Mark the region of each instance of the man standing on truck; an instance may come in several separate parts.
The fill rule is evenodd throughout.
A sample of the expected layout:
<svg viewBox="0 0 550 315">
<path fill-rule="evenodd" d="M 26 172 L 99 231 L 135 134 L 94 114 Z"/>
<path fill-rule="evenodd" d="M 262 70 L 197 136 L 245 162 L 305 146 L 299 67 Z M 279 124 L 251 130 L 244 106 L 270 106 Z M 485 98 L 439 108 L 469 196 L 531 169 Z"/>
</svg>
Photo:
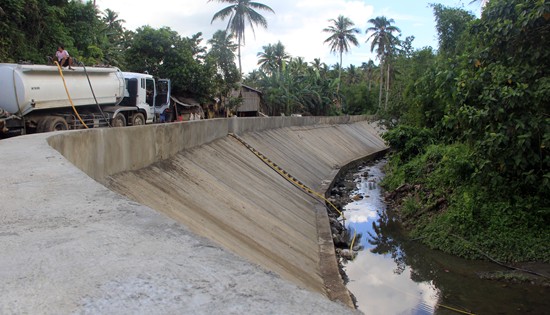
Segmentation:
<svg viewBox="0 0 550 315">
<path fill-rule="evenodd" d="M 59 64 L 62 67 L 66 67 L 67 65 L 69 70 L 74 70 L 74 68 L 72 68 L 72 63 L 73 61 L 68 52 L 64 48 L 64 47 L 60 45 L 57 49 L 56 54 Z"/>
</svg>

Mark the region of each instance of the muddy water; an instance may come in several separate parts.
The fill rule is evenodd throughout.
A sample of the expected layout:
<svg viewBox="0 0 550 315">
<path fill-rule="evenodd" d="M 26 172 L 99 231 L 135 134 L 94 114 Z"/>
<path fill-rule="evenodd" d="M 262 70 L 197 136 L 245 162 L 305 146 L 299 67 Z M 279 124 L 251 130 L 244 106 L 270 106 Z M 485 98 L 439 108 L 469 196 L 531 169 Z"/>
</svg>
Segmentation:
<svg viewBox="0 0 550 315">
<path fill-rule="evenodd" d="M 525 283 L 514 283 L 480 279 L 479 274 L 489 272 L 503 271 L 505 269 L 490 262 L 465 260 L 431 250 L 413 240 L 407 240 L 403 235 L 400 224 L 395 215 L 384 204 L 378 183 L 384 175 L 381 169 L 385 162 L 381 160 L 355 171 L 356 190 L 351 193 L 357 200 L 345 205 L 346 226 L 362 234 L 359 242 L 365 249 L 358 251 L 356 258 L 344 264 L 344 268 L 349 278 L 348 288 L 356 297 L 359 310 L 367 314 L 550 314 L 550 289 L 546 286 L 536 286 Z"/>
</svg>

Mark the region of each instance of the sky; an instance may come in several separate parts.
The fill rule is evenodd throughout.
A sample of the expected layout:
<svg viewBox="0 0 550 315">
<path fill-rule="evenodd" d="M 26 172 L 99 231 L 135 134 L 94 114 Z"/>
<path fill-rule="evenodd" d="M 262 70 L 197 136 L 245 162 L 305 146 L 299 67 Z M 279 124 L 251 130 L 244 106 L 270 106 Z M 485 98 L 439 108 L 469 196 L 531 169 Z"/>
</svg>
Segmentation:
<svg viewBox="0 0 550 315">
<path fill-rule="evenodd" d="M 401 29 L 401 38 L 414 35 L 413 47 L 418 48 L 430 46 L 437 50 L 437 39 L 432 8 L 428 7 L 430 3 L 440 3 L 446 6 L 463 8 L 479 16 L 480 4 L 470 4 L 471 0 L 260 0 L 256 1 L 269 6 L 276 12 L 257 11 L 267 19 L 268 28 L 255 27 L 254 34 L 248 26 L 245 35 L 246 44 L 242 48 L 242 56 L 243 70 L 245 74 L 257 68 L 257 53 L 263 51 L 263 46 L 281 41 L 287 53 L 294 57 L 303 57 L 306 62 L 311 62 L 316 58 L 329 65 L 333 65 L 339 62 L 339 56 L 330 52 L 330 46 L 324 42 L 331 34 L 321 31 L 331 25 L 330 19 L 335 19 L 340 15 L 347 17 L 353 21 L 360 32 L 357 36 L 360 46 L 352 46 L 351 50 L 343 56 L 343 66 L 348 67 L 351 63 L 358 66 L 371 59 L 378 64 L 375 54 L 370 52 L 371 44 L 366 42 L 369 35 L 364 32 L 370 25 L 367 21 L 378 16 L 395 19 L 394 25 Z M 120 19 L 125 20 L 124 26 L 130 30 L 135 30 L 141 26 L 148 25 L 155 28 L 168 27 L 176 31 L 182 36 L 188 37 L 199 32 L 203 33 L 203 45 L 218 30 L 227 28 L 227 20 L 211 22 L 213 14 L 229 5 L 218 1 L 196 0 L 157 0 L 153 2 L 149 0 L 97 0 L 96 4 L 101 12 L 108 8 L 118 13 Z"/>
</svg>

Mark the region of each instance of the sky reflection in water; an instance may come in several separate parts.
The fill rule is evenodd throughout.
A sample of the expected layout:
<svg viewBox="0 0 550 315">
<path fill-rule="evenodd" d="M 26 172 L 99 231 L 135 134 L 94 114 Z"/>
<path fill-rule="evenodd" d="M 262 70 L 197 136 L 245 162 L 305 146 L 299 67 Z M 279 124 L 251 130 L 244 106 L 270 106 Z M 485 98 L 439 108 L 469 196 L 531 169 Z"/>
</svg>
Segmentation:
<svg viewBox="0 0 550 315">
<path fill-rule="evenodd" d="M 357 189 L 352 195 L 358 194 L 364 197 L 360 200 L 351 202 L 345 207 L 346 225 L 358 233 L 362 233 L 361 244 L 365 249 L 359 252 L 354 261 L 348 262 L 345 268 L 350 281 L 347 285 L 349 289 L 357 298 L 359 309 L 367 314 L 432 314 L 438 301 L 439 291 L 431 282 L 414 282 L 411 278 L 411 268 L 403 263 L 398 263 L 400 254 L 400 246 L 396 246 L 394 240 L 388 239 L 387 235 L 379 235 L 374 227 L 373 223 L 379 226 L 389 219 L 384 218 L 385 209 L 378 183 L 383 176 L 381 169 L 385 161 L 378 161 L 375 165 L 362 168 L 356 176 Z M 368 170 L 369 178 L 360 176 Z M 394 243 L 389 245 L 384 243 Z"/>
</svg>

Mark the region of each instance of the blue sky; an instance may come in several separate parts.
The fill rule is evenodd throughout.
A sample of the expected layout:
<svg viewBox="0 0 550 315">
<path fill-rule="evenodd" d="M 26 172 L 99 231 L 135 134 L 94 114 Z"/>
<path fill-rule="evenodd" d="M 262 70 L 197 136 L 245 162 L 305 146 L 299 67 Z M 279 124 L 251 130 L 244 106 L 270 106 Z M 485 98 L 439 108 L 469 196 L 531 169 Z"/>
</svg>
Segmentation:
<svg viewBox="0 0 550 315">
<path fill-rule="evenodd" d="M 401 29 L 403 39 L 407 36 L 415 36 L 414 47 L 419 48 L 427 46 L 438 47 L 433 13 L 428 3 L 439 3 L 453 7 L 461 7 L 479 16 L 479 4 L 469 4 L 472 0 L 314 0 L 255 0 L 271 7 L 276 13 L 262 12 L 268 22 L 268 29 L 256 28 L 255 35 L 249 30 L 246 34 L 246 44 L 242 49 L 243 71 L 246 73 L 257 67 L 257 53 L 263 51 L 262 46 L 281 42 L 292 57 L 303 57 L 308 63 L 319 57 L 323 63 L 332 65 L 338 62 L 338 56 L 330 53 L 329 45 L 322 43 L 330 35 L 321 31 L 330 25 L 328 20 L 343 15 L 351 19 L 362 33 L 357 35 L 360 45 L 351 49 L 350 53 L 344 55 L 343 63 L 346 68 L 351 64 L 360 65 L 370 59 L 377 61 L 370 51 L 370 43 L 365 43 L 368 36 L 364 32 L 369 25 L 367 21 L 378 16 L 384 16 L 395 19 L 395 25 Z M 108 8 L 118 13 L 120 18 L 126 20 L 125 27 L 132 30 L 144 25 L 149 25 L 156 28 L 167 26 L 184 36 L 189 36 L 202 31 L 205 45 L 217 29 L 225 29 L 227 21 L 210 22 L 214 13 L 227 6 L 227 4 L 204 0 L 156 0 L 152 6 L 151 1 L 139 0 L 119 0 L 115 1 L 97 0 L 100 11 Z"/>
</svg>

